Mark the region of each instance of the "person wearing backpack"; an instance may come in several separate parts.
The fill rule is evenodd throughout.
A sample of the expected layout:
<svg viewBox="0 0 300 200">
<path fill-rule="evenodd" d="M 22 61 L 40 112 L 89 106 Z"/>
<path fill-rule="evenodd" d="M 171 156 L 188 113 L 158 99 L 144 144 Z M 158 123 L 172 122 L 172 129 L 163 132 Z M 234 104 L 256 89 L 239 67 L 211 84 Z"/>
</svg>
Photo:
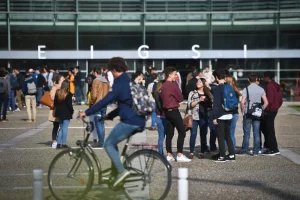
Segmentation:
<svg viewBox="0 0 300 200">
<path fill-rule="evenodd" d="M 29 69 L 26 76 L 22 86 L 22 91 L 25 97 L 25 102 L 27 110 L 28 120 L 26 121 L 31 122 L 36 122 L 36 105 L 37 87 L 33 77 L 34 70 L 30 69 Z M 32 108 L 33 116 L 32 118 L 31 112 L 31 106 Z"/>
<path fill-rule="evenodd" d="M 128 137 L 137 129 L 145 127 L 146 121 L 145 116 L 138 113 L 135 109 L 135 104 L 133 100 L 132 89 L 130 78 L 126 72 L 128 68 L 126 63 L 124 59 L 120 57 L 115 57 L 110 59 L 108 65 L 109 70 L 111 71 L 114 77 L 114 82 L 112 90 L 102 99 L 95 104 L 84 112 L 80 113 L 81 118 L 91 115 L 106 107 L 110 103 L 116 101 L 118 107 L 114 110 L 104 116 L 104 120 L 111 120 L 120 115 L 120 122 L 114 126 L 109 135 L 105 140 L 104 147 L 114 166 L 117 170 L 118 174 L 114 182 L 113 187 L 119 185 L 125 178 L 129 176 L 130 172 L 124 168 L 123 164 L 121 161 L 118 150 L 117 145 Z"/>
<path fill-rule="evenodd" d="M 253 156 L 257 156 L 260 150 L 260 117 L 256 116 L 251 113 L 253 109 L 252 108 L 258 103 L 261 108 L 261 98 L 263 101 L 263 109 L 267 108 L 268 102 L 264 89 L 259 86 L 256 84 L 257 76 L 256 74 L 250 74 L 248 78 L 250 85 L 243 89 L 242 93 L 241 106 L 241 111 L 243 115 L 243 140 L 242 147 L 239 153 L 239 155 L 246 155 L 248 152 L 251 127 L 252 125 L 253 131 L 253 137 L 254 141 Z"/>
<path fill-rule="evenodd" d="M 7 78 L 8 78 L 8 73 L 6 70 L 2 69 L 0 69 L 0 122 L 8 122 L 8 121 L 6 117 L 7 113 L 7 108 L 10 96 L 10 84 Z M 2 119 L 1 117 L 2 115 Z"/>
<path fill-rule="evenodd" d="M 265 138 L 265 148 L 268 150 L 261 155 L 268 156 L 272 156 L 280 154 L 280 151 L 278 150 L 278 146 L 276 137 L 275 132 L 275 118 L 277 114 L 279 109 L 283 103 L 282 96 L 280 89 L 280 85 L 276 83 L 273 79 L 274 77 L 274 73 L 269 71 L 265 72 L 264 73 L 264 81 L 267 83 L 266 88 L 266 96 L 269 103 L 265 110 L 265 113 L 263 121 L 264 125 L 264 129 L 262 130 Z"/>
<path fill-rule="evenodd" d="M 235 152 L 232 139 L 230 135 L 230 131 L 232 116 L 232 111 L 230 111 L 234 109 L 238 106 L 238 102 L 236 99 L 234 90 L 229 84 L 225 83 L 225 77 L 229 74 L 228 70 L 223 69 L 219 69 L 214 71 L 214 76 L 217 82 L 218 82 L 218 86 L 214 89 L 213 96 L 213 102 L 212 117 L 215 128 L 219 146 L 219 154 L 212 157 L 213 161 L 218 162 L 235 161 Z M 226 151 L 225 150 L 225 140 L 228 146 L 229 154 L 225 155 Z M 235 103 L 232 103 L 234 100 L 235 99 Z"/>
<path fill-rule="evenodd" d="M 40 103 L 40 99 L 41 99 L 44 93 L 44 88 L 47 84 L 45 77 L 45 76 L 42 75 L 39 68 L 38 67 L 35 71 L 35 72 L 37 75 L 36 83 L 37 91 L 37 101 L 36 99 L 38 107 L 38 108 L 42 108 L 42 104 Z"/>
</svg>

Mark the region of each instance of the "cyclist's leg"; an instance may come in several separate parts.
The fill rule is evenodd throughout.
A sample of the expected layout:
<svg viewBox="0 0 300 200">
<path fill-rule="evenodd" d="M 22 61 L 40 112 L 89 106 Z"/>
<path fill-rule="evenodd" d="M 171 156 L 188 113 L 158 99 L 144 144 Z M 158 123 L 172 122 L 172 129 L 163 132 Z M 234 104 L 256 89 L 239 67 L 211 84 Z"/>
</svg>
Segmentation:
<svg viewBox="0 0 300 200">
<path fill-rule="evenodd" d="M 139 128 L 139 126 L 127 124 L 122 122 L 119 122 L 111 131 L 104 144 L 104 147 L 113 164 L 117 170 L 119 174 L 118 177 L 116 181 L 118 183 L 122 181 L 118 180 L 119 178 L 123 179 L 127 176 L 124 177 L 119 176 L 122 175 L 125 170 L 120 158 L 119 152 L 118 151 L 117 144 L 119 143 L 131 135 L 131 134 L 135 129 Z"/>
</svg>

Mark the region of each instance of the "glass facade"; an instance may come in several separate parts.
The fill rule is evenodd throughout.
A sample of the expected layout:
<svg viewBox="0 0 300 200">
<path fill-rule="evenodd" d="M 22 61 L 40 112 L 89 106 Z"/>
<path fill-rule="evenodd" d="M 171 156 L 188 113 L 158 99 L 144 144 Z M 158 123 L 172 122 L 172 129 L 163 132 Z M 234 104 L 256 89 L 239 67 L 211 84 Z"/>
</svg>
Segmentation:
<svg viewBox="0 0 300 200">
<path fill-rule="evenodd" d="M 22 69 L 31 68 L 41 65 L 53 65 L 65 71 L 71 66 L 80 65 L 82 71 L 86 73 L 96 66 L 105 65 L 110 56 L 120 56 L 125 57 L 131 72 L 139 69 L 143 70 L 147 65 L 153 65 L 160 71 L 170 64 L 177 67 L 183 76 L 189 72 L 192 65 L 197 65 L 200 69 L 209 66 L 214 69 L 218 66 L 230 68 L 238 80 L 239 87 L 243 88 L 247 83 L 247 75 L 251 72 L 262 73 L 267 70 L 274 71 L 278 82 L 282 84 L 282 89 L 287 100 L 293 100 L 294 91 L 300 78 L 300 0 L 294 0 L 186 0 L 52 0 L 2 0 L 0 4 L 0 66 L 18 67 Z M 143 59 L 138 54 L 137 50 L 142 45 L 149 45 L 150 56 Z M 38 59 L 38 45 L 45 45 L 46 59 Z M 196 44 L 200 47 L 196 49 L 202 54 L 195 59 L 191 56 L 195 55 L 191 47 Z M 248 57 L 244 55 L 244 48 L 246 44 Z M 91 55 L 91 44 L 95 52 Z"/>
</svg>

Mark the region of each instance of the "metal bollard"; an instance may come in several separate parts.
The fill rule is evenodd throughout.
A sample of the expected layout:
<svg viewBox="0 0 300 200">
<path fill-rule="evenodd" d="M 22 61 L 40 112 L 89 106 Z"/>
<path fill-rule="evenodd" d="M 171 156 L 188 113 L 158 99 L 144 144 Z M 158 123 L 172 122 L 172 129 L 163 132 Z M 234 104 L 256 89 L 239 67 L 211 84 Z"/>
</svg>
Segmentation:
<svg viewBox="0 0 300 200">
<path fill-rule="evenodd" d="M 178 200 L 188 200 L 188 179 L 187 181 L 188 175 L 188 169 L 186 168 L 179 168 L 178 171 L 178 178 L 179 176 L 178 183 Z"/>
<path fill-rule="evenodd" d="M 33 171 L 33 200 L 42 200 L 43 198 L 43 170 L 41 169 L 36 169 L 34 170 Z"/>
</svg>

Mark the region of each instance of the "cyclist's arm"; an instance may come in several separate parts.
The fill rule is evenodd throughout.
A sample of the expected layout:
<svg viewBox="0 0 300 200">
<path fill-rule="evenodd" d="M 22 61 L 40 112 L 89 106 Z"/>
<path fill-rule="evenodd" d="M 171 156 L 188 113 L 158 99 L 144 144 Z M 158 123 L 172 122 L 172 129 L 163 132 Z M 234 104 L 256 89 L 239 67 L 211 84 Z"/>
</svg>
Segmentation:
<svg viewBox="0 0 300 200">
<path fill-rule="evenodd" d="M 118 107 L 112 111 L 111 112 L 107 114 L 108 119 L 113 120 L 113 118 L 114 118 L 119 115 L 119 107 Z"/>
<path fill-rule="evenodd" d="M 118 92 L 117 87 L 113 87 L 113 90 L 108 93 L 107 94 L 103 99 L 99 101 L 91 107 L 85 111 L 85 113 L 88 117 L 89 116 L 100 110 L 106 106 L 110 103 L 114 101 L 117 97 L 118 96 Z"/>
</svg>

